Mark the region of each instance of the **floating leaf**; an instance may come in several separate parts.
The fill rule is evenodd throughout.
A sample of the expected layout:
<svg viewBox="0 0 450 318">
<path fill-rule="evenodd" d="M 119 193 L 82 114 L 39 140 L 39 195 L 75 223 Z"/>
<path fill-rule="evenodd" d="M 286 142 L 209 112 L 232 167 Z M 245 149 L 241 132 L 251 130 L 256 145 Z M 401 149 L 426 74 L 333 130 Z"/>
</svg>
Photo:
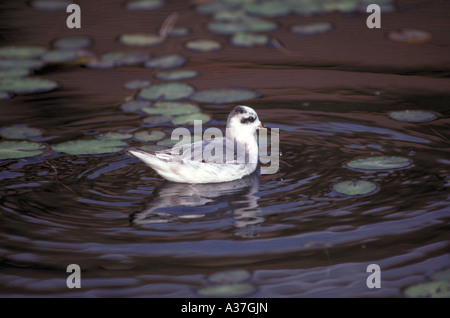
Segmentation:
<svg viewBox="0 0 450 318">
<path fill-rule="evenodd" d="M 291 12 L 291 8 L 290 4 L 286 2 L 272 1 L 265 1 L 261 2 L 255 3 L 250 3 L 244 4 L 244 8 L 248 13 L 268 17 L 277 17 L 289 14 Z"/>
<path fill-rule="evenodd" d="M 238 283 L 234 284 L 223 284 L 210 286 L 202 288 L 198 290 L 198 294 L 202 296 L 211 297 L 237 297 L 247 295 L 252 293 L 256 289 L 251 284 L 245 283 Z"/>
<path fill-rule="evenodd" d="M 165 83 L 163 84 L 159 84 L 148 87 L 141 90 L 138 95 L 139 98 L 149 100 L 164 100 L 169 101 L 182 99 L 188 97 L 194 93 L 194 88 L 189 85 L 182 83 Z"/>
<path fill-rule="evenodd" d="M 20 94 L 42 93 L 52 91 L 60 86 L 55 82 L 50 80 L 35 78 L 5 78 L 0 80 L 0 91 L 5 91 Z"/>
<path fill-rule="evenodd" d="M 33 8 L 38 10 L 49 11 L 66 11 L 68 5 L 72 4 L 72 1 L 60 0 L 35 0 L 31 2 L 32 9 Z"/>
<path fill-rule="evenodd" d="M 207 28 L 209 31 L 220 34 L 233 34 L 237 32 L 244 32 L 248 30 L 248 25 L 243 21 L 213 21 L 209 23 L 208 22 Z"/>
<path fill-rule="evenodd" d="M 409 122 L 416 123 L 427 122 L 435 120 L 437 118 L 436 114 L 433 113 L 428 111 L 414 110 L 404 110 L 402 111 L 394 111 L 389 113 L 389 117 L 395 120 L 403 122 Z"/>
<path fill-rule="evenodd" d="M 167 55 L 151 59 L 145 63 L 145 67 L 150 68 L 165 69 L 179 67 L 185 64 L 186 62 L 186 58 L 180 55 L 176 54 L 171 54 L 173 55 Z"/>
<path fill-rule="evenodd" d="M 171 120 L 174 125 L 193 125 L 195 120 L 200 120 L 204 123 L 205 123 L 211 120 L 211 117 L 209 115 L 201 113 L 196 113 L 194 114 L 184 115 L 173 117 Z"/>
<path fill-rule="evenodd" d="M 55 50 L 53 51 L 49 51 L 43 54 L 41 57 L 42 60 L 48 63 L 55 63 L 53 64 L 59 63 L 63 63 L 67 62 L 72 61 L 78 58 L 78 54 L 74 51 L 66 50 Z"/>
<path fill-rule="evenodd" d="M 42 154 L 45 147 L 39 143 L 27 141 L 0 141 L 0 160 L 7 159 L 17 159 L 21 158 L 30 157 Z"/>
<path fill-rule="evenodd" d="M 132 100 L 127 102 L 126 102 L 121 105 L 121 109 L 126 112 L 134 112 L 139 111 L 146 107 L 149 107 L 151 104 L 152 103 L 148 101 L 138 100 Z"/>
<path fill-rule="evenodd" d="M 219 272 L 213 274 L 208 277 L 208 280 L 213 283 L 223 284 L 240 283 L 250 278 L 251 274 L 246 270 L 238 269 L 236 270 L 231 270 Z"/>
<path fill-rule="evenodd" d="M 267 20 L 262 18 L 250 17 L 251 18 L 246 18 L 244 21 L 247 27 L 246 31 L 255 32 L 265 32 L 272 31 L 278 29 L 278 24 L 272 21 Z"/>
<path fill-rule="evenodd" d="M 388 34 L 388 38 L 391 40 L 398 42 L 409 43 L 423 43 L 427 42 L 431 39 L 432 35 L 429 33 L 425 31 L 413 29 L 404 29 L 397 31 L 393 31 Z"/>
<path fill-rule="evenodd" d="M 155 130 L 156 131 L 147 132 L 149 131 L 143 131 L 139 132 L 134 135 L 136 139 L 147 142 L 148 141 L 156 141 L 161 139 L 165 137 L 165 133 L 164 132 Z"/>
<path fill-rule="evenodd" d="M 163 40 L 159 35 L 153 34 L 137 33 L 133 33 L 135 34 L 124 34 L 119 37 L 118 41 L 122 44 L 129 46 L 138 47 L 147 47 L 156 45 L 161 43 Z"/>
<path fill-rule="evenodd" d="M 52 44 L 52 46 L 58 49 L 65 50 L 77 50 L 87 48 L 91 46 L 93 41 L 89 38 L 85 36 L 69 36 L 71 37 L 66 37 L 55 40 Z"/>
<path fill-rule="evenodd" d="M 206 52 L 214 51 L 218 50 L 222 48 L 222 46 L 219 41 L 204 39 L 196 39 L 198 40 L 193 40 L 189 41 L 186 43 L 186 47 L 191 50 Z"/>
<path fill-rule="evenodd" d="M 132 134 L 116 132 L 110 132 L 108 133 L 102 134 L 95 136 L 99 139 L 108 140 L 124 140 L 132 138 L 133 136 Z"/>
<path fill-rule="evenodd" d="M 159 102 L 155 103 L 152 107 L 147 107 L 141 110 L 150 115 L 160 115 L 167 116 L 182 115 L 196 113 L 201 110 L 195 105 L 191 103 L 185 102 Z"/>
<path fill-rule="evenodd" d="M 291 27 L 291 32 L 303 35 L 315 35 L 325 33 L 330 31 L 333 29 L 333 25 L 331 23 L 327 22 L 315 22 L 317 23 L 313 23 L 302 25 L 296 25 Z"/>
<path fill-rule="evenodd" d="M 128 10 L 135 10 L 139 11 L 144 10 L 152 10 L 160 8 L 164 5 L 164 1 L 162 0 L 138 0 L 134 1 L 131 1 L 127 3 L 126 2 L 125 8 Z"/>
<path fill-rule="evenodd" d="M 143 88 L 148 87 L 151 83 L 150 81 L 144 80 L 131 80 L 133 81 L 129 81 L 124 84 L 124 88 L 130 90 L 134 90 Z"/>
<path fill-rule="evenodd" d="M 35 59 L 0 59 L 0 69 L 6 70 L 19 69 L 29 69 L 36 70 L 41 68 L 46 64 L 44 61 Z"/>
<path fill-rule="evenodd" d="M 166 71 L 157 73 L 155 76 L 157 79 L 167 81 L 181 80 L 188 79 L 198 76 L 198 72 L 194 70 L 174 70 L 172 71 Z"/>
<path fill-rule="evenodd" d="M 383 170 L 402 169 L 407 168 L 411 166 L 412 162 L 409 158 L 397 157 L 377 156 L 375 157 L 364 158 L 353 160 L 346 165 L 350 168 L 361 170 Z"/>
<path fill-rule="evenodd" d="M 363 195 L 367 194 L 372 193 L 377 190 L 377 186 L 371 182 L 367 181 L 360 180 L 355 182 L 351 181 L 346 181 L 340 182 L 334 185 L 333 188 L 335 191 L 341 194 L 350 195 L 352 196 Z"/>
<path fill-rule="evenodd" d="M 412 297 L 416 298 L 420 297 L 443 298 L 450 298 L 450 281 L 444 281 L 436 281 L 414 285 L 409 287 L 405 291 L 405 295 L 408 297 Z"/>
<path fill-rule="evenodd" d="M 263 34 L 252 34 L 248 33 L 238 32 L 233 35 L 231 39 L 231 43 L 236 46 L 245 47 L 252 47 L 256 45 L 264 45 L 268 44 L 270 40 L 268 36 Z"/>
<path fill-rule="evenodd" d="M 47 51 L 44 47 L 36 46 L 6 46 L 4 47 L 0 47 L 0 58 L 9 59 L 28 59 L 37 58 L 39 57 Z"/>
<path fill-rule="evenodd" d="M 261 96 L 259 94 L 250 90 L 244 89 L 210 89 L 208 90 L 198 91 L 191 96 L 191 99 L 198 102 L 209 103 L 231 103 L 251 99 Z"/>
<path fill-rule="evenodd" d="M 41 136 L 42 134 L 41 130 L 34 128 L 28 127 L 24 125 L 16 125 L 8 127 L 7 127 L 0 130 L 0 135 L 4 137 L 4 138 L 15 139 L 27 139 Z"/>
<path fill-rule="evenodd" d="M 0 70 L 0 80 L 1 78 L 16 77 L 24 77 L 29 75 L 30 73 L 30 71 L 28 69 L 24 68 L 13 68 L 15 69 L 4 70 Z"/>
<path fill-rule="evenodd" d="M 65 142 L 52 146 L 53 151 L 62 152 L 73 155 L 84 155 L 99 154 L 114 153 L 120 151 L 127 146 L 126 142 L 119 140 L 112 140 L 104 139 L 106 140 L 98 139 L 94 139 L 90 140 L 78 140 Z"/>
<path fill-rule="evenodd" d="M 143 123 L 144 125 L 155 126 L 161 125 L 161 124 L 170 122 L 171 121 L 171 117 L 161 116 L 151 116 L 153 117 L 148 117 L 143 119 Z"/>
</svg>

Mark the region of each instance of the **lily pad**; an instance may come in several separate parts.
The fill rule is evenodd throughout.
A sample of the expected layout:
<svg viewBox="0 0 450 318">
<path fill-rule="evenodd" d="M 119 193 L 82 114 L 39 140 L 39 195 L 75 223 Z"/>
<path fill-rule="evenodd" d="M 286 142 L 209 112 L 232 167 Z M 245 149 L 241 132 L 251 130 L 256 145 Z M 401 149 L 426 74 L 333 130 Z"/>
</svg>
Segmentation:
<svg viewBox="0 0 450 318">
<path fill-rule="evenodd" d="M 237 283 L 235 284 L 222 284 L 214 285 L 202 288 L 198 290 L 198 294 L 202 296 L 209 297 L 237 297 L 246 295 L 250 294 L 255 291 L 255 287 L 253 285 L 246 283 Z"/>
<path fill-rule="evenodd" d="M 151 104 L 151 102 L 142 100 L 133 100 L 126 102 L 121 105 L 121 109 L 126 112 L 134 112 L 139 111 L 146 107 L 149 107 Z"/>
<path fill-rule="evenodd" d="M 133 33 L 135 34 L 124 34 L 119 37 L 118 41 L 122 44 L 129 46 L 138 47 L 147 47 L 156 45 L 160 44 L 163 40 L 159 35 L 153 34 L 137 33 Z"/>
<path fill-rule="evenodd" d="M 64 11 L 68 8 L 66 7 L 74 2 L 71 1 L 61 0 L 35 0 L 31 2 L 32 9 L 33 8 L 38 10 L 47 11 Z"/>
<path fill-rule="evenodd" d="M 42 154 L 45 147 L 41 144 L 36 142 L 24 141 L 0 141 L 0 160 L 7 159 L 17 159 L 21 158 L 30 157 Z"/>
<path fill-rule="evenodd" d="M 151 141 L 156 141 L 161 139 L 165 137 L 165 133 L 161 131 L 155 130 L 150 132 L 148 131 L 143 131 L 135 133 L 134 137 L 139 140 L 142 141 L 146 142 Z"/>
<path fill-rule="evenodd" d="M 211 117 L 209 115 L 201 113 L 195 113 L 193 114 L 177 116 L 172 118 L 171 121 L 174 125 L 193 125 L 195 120 L 200 120 L 204 123 L 205 123 L 211 120 Z"/>
<path fill-rule="evenodd" d="M 216 51 L 222 48 L 222 45 L 218 41 L 206 39 L 195 39 L 197 40 L 192 40 L 187 42 L 185 47 L 191 50 L 205 52 Z"/>
<path fill-rule="evenodd" d="M 127 146 L 127 143 L 121 140 L 95 139 L 90 140 L 78 140 L 65 142 L 52 146 L 52 148 L 54 151 L 66 153 L 72 155 L 86 155 L 101 154 L 114 153 L 120 151 Z"/>
<path fill-rule="evenodd" d="M 325 33 L 330 31 L 333 30 L 333 26 L 331 23 L 327 22 L 315 22 L 317 23 L 313 23 L 301 25 L 296 25 L 291 27 L 290 31 L 297 34 L 306 35 L 315 35 Z"/>
<path fill-rule="evenodd" d="M 244 47 L 248 47 L 259 46 L 268 44 L 270 40 L 268 36 L 264 34 L 255 34 L 239 32 L 233 35 L 231 39 L 231 43 L 236 46 Z"/>
<path fill-rule="evenodd" d="M 414 285 L 409 287 L 405 290 L 405 294 L 407 297 L 420 298 L 424 297 L 439 298 L 450 298 L 450 281 L 442 280 L 444 281 L 436 281 Z"/>
<path fill-rule="evenodd" d="M 52 46 L 58 49 L 65 50 L 74 50 L 83 49 L 87 48 L 91 46 L 93 42 L 89 37 L 83 36 L 69 36 L 71 37 L 66 37 L 55 40 L 52 44 Z"/>
<path fill-rule="evenodd" d="M 15 126 L 6 127 L 0 130 L 0 135 L 5 138 L 12 139 L 28 139 L 36 137 L 40 137 L 42 135 L 42 131 L 36 128 L 27 127 L 26 125 L 13 125 Z"/>
<path fill-rule="evenodd" d="M 36 70 L 42 68 L 46 64 L 44 61 L 36 59 L 0 59 L 0 70 L 4 70 L 23 69 L 27 69 Z"/>
<path fill-rule="evenodd" d="M 42 60 L 48 63 L 56 64 L 60 63 L 64 63 L 72 61 L 78 58 L 78 54 L 74 51 L 68 50 L 55 50 L 53 51 L 49 51 L 43 54 L 41 57 Z"/>
<path fill-rule="evenodd" d="M 156 78 L 160 80 L 169 81 L 183 80 L 192 78 L 198 76 L 199 72 L 194 70 L 175 70 L 171 71 L 166 71 L 160 72 L 155 75 Z"/>
<path fill-rule="evenodd" d="M 412 164 L 412 160 L 408 158 L 391 156 L 392 157 L 384 156 L 375 156 L 377 157 L 372 157 L 357 159 L 352 161 L 347 164 L 348 167 L 353 169 L 374 171 L 387 170 L 402 169 L 410 167 Z"/>
<path fill-rule="evenodd" d="M 128 10 L 134 10 L 138 11 L 145 10 L 151 10 L 158 9 L 165 5 L 163 0 L 138 0 L 134 1 L 127 2 L 124 7 Z"/>
<path fill-rule="evenodd" d="M 36 46 L 3 46 L 5 47 L 0 47 L 0 58 L 11 59 L 28 59 L 37 58 L 39 57 L 47 51 L 44 47 Z"/>
<path fill-rule="evenodd" d="M 171 54 L 173 55 L 167 55 L 151 59 L 145 63 L 145 67 L 149 68 L 166 69 L 179 67 L 185 64 L 187 60 L 186 58 L 180 55 L 176 54 Z"/>
<path fill-rule="evenodd" d="M 133 81 L 129 81 L 124 84 L 124 88 L 128 90 L 134 90 L 143 88 L 148 87 L 151 83 L 150 81 L 144 80 L 131 80 Z"/>
<path fill-rule="evenodd" d="M 154 101 L 159 100 L 163 100 L 170 101 L 182 99 L 190 96 L 195 92 L 194 88 L 187 84 L 174 82 L 175 83 L 168 83 L 153 85 L 149 87 L 143 89 L 139 92 L 138 97 L 142 99 Z"/>
<path fill-rule="evenodd" d="M 393 31 L 388 34 L 388 38 L 393 41 L 407 43 L 423 43 L 427 42 L 431 39 L 432 35 L 428 32 L 422 30 L 412 29 L 401 29 L 403 30 Z"/>
<path fill-rule="evenodd" d="M 157 115 L 168 116 L 183 115 L 195 113 L 199 112 L 201 110 L 197 106 L 191 103 L 185 102 L 160 102 L 155 103 L 152 107 L 147 107 L 142 109 L 142 111 L 150 115 Z"/>
<path fill-rule="evenodd" d="M 59 87 L 58 83 L 53 81 L 44 79 L 36 78 L 5 78 L 0 80 L 0 91 L 4 91 L 13 93 L 18 94 L 24 94 L 39 93 L 48 92 L 54 90 Z"/>
<path fill-rule="evenodd" d="M 245 89 L 234 89 L 211 89 L 207 90 L 199 91 L 195 93 L 191 96 L 191 99 L 198 102 L 209 103 L 232 103 L 250 99 L 256 98 L 260 96 L 259 94 L 253 91 Z"/>
<path fill-rule="evenodd" d="M 346 181 L 340 182 L 334 185 L 333 188 L 337 193 L 353 196 L 363 195 L 375 192 L 377 190 L 377 186 L 371 182 L 367 181 L 360 180 L 355 182 L 351 181 Z"/>
<path fill-rule="evenodd" d="M 395 120 L 403 122 L 409 122 L 416 123 L 427 122 L 435 120 L 438 117 L 433 112 L 418 110 L 404 110 L 402 111 L 394 111 L 389 113 L 389 117 Z"/>
<path fill-rule="evenodd" d="M 16 68 L 14 69 L 4 70 L 0 70 L 0 80 L 1 78 L 16 77 L 24 77 L 29 75 L 31 71 L 25 68 Z"/>
<path fill-rule="evenodd" d="M 208 277 L 208 280 L 213 283 L 224 284 L 240 283 L 250 278 L 251 274 L 246 270 L 238 269 L 236 270 L 231 270 L 218 272 L 213 274 Z"/>
<path fill-rule="evenodd" d="M 128 133 L 114 132 L 110 132 L 108 133 L 102 134 L 95 136 L 99 139 L 106 140 L 124 140 L 129 139 L 133 137 L 133 135 Z"/>
<path fill-rule="evenodd" d="M 152 117 L 147 117 L 143 119 L 143 123 L 144 125 L 153 126 L 159 126 L 159 125 L 167 123 L 171 121 L 171 117 L 167 116 L 150 116 Z"/>
<path fill-rule="evenodd" d="M 262 1 L 264 2 L 252 3 L 244 4 L 244 8 L 248 13 L 261 16 L 268 17 L 277 17 L 289 14 L 291 12 L 291 8 L 290 4 L 286 2 L 276 1 Z"/>
</svg>

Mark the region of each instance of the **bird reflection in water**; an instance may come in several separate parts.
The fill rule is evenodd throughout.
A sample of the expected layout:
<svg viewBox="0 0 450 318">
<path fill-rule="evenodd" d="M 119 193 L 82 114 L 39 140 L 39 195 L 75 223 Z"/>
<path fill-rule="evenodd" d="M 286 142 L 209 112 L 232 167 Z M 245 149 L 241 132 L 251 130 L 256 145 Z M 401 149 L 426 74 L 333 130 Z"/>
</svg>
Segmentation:
<svg viewBox="0 0 450 318">
<path fill-rule="evenodd" d="M 142 211 L 133 213 L 130 220 L 133 225 L 141 225 L 174 222 L 189 219 L 193 220 L 205 217 L 207 213 L 216 212 L 225 206 L 226 211 L 232 211 L 233 215 L 235 230 L 235 235 L 246 238 L 250 238 L 258 236 L 257 228 L 263 221 L 258 203 L 259 179 L 256 172 L 241 179 L 228 182 L 208 184 L 188 184 L 169 182 L 165 182 L 153 192 L 151 200 L 146 204 L 146 208 Z"/>
</svg>

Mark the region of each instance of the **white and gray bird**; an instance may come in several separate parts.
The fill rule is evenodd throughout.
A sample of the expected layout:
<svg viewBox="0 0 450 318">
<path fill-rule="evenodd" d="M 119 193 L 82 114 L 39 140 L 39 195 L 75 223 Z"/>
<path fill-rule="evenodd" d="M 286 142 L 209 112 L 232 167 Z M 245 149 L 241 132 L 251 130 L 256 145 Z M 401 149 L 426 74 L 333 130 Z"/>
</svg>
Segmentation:
<svg viewBox="0 0 450 318">
<path fill-rule="evenodd" d="M 233 181 L 241 178 L 254 172 L 257 166 L 259 152 L 256 137 L 256 129 L 265 128 L 261 123 L 255 111 L 247 106 L 239 105 L 234 108 L 228 116 L 226 133 L 225 137 L 220 137 L 203 140 L 152 153 L 147 151 L 137 149 L 128 151 L 133 155 L 141 160 L 155 170 L 160 175 L 171 182 L 190 183 L 213 183 Z"/>
</svg>

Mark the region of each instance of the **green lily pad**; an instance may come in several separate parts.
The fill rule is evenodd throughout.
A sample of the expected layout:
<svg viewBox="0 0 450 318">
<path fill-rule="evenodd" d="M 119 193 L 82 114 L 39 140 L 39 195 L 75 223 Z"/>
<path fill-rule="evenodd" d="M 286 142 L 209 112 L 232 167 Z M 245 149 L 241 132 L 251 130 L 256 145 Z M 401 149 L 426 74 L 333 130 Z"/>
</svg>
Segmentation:
<svg viewBox="0 0 450 318">
<path fill-rule="evenodd" d="M 87 48 L 91 46 L 93 42 L 89 37 L 83 36 L 72 36 L 68 37 L 64 37 L 56 40 L 52 43 L 52 46 L 58 49 L 65 50 L 74 50 L 83 49 Z"/>
<path fill-rule="evenodd" d="M 114 153 L 120 151 L 129 144 L 121 140 L 95 139 L 90 140 L 78 140 L 65 142 L 52 146 L 52 148 L 54 151 L 66 153 L 72 155 L 86 155 L 101 154 Z"/>
<path fill-rule="evenodd" d="M 207 52 L 214 51 L 218 50 L 222 48 L 222 45 L 218 41 L 206 39 L 195 39 L 197 40 L 192 40 L 187 42 L 186 44 L 186 48 L 196 51 Z"/>
<path fill-rule="evenodd" d="M 246 295 L 250 294 L 255 291 L 255 287 L 250 284 L 246 283 L 237 283 L 235 284 L 224 284 L 214 285 L 202 288 L 198 290 L 198 294 L 202 296 L 209 297 L 237 297 Z"/>
<path fill-rule="evenodd" d="M 159 100 L 163 100 L 170 101 L 182 99 L 190 96 L 195 92 L 194 88 L 187 84 L 174 82 L 175 83 L 168 83 L 153 85 L 149 87 L 143 89 L 139 92 L 138 97 L 142 99 L 154 101 Z"/>
<path fill-rule="evenodd" d="M 142 111 L 150 115 L 157 115 L 168 116 L 183 115 L 195 113 L 199 112 L 200 110 L 197 106 L 191 103 L 185 102 L 167 102 L 159 101 L 161 102 L 156 102 L 153 106 L 144 108 L 143 107 Z"/>
<path fill-rule="evenodd" d="M 173 55 L 167 55 L 151 59 L 145 63 L 145 67 L 148 68 L 164 69 L 180 67 L 186 63 L 186 58 L 180 55 L 176 54 L 171 54 Z"/>
<path fill-rule="evenodd" d="M 43 153 L 45 146 L 41 144 L 36 142 L 24 141 L 0 141 L 0 160 L 7 159 L 17 159 L 39 155 Z"/>
<path fill-rule="evenodd" d="M 408 297 L 419 298 L 423 297 L 440 298 L 450 298 L 450 281 L 446 280 L 441 281 L 436 281 L 414 285 L 409 287 L 405 291 L 405 295 Z"/>
<path fill-rule="evenodd" d="M 141 111 L 143 108 L 148 107 L 151 105 L 151 102 L 142 100 L 133 100 L 126 102 L 121 105 L 121 109 L 126 112 L 132 112 Z"/>
<path fill-rule="evenodd" d="M 128 90 L 134 90 L 143 88 L 148 87 L 151 83 L 150 81 L 144 80 L 131 80 L 133 81 L 129 81 L 124 84 L 124 88 Z"/>
<path fill-rule="evenodd" d="M 24 94 L 39 93 L 48 92 L 54 90 L 59 87 L 58 83 L 53 81 L 44 79 L 36 78 L 5 78 L 0 80 L 0 90 L 17 94 Z"/>
<path fill-rule="evenodd" d="M 148 131 L 143 131 L 135 133 L 134 137 L 139 140 L 142 141 L 146 142 L 151 141 L 156 141 L 161 139 L 165 137 L 165 133 L 161 131 L 155 130 L 150 132 Z"/>
<path fill-rule="evenodd" d="M 14 77 L 12 78 L 20 77 L 24 77 L 29 75 L 31 71 L 25 68 L 13 68 L 15 69 L 4 70 L 0 70 L 0 79 L 3 78 L 9 78 Z"/>
<path fill-rule="evenodd" d="M 267 45 L 270 41 L 269 37 L 267 35 L 263 34 L 255 34 L 239 32 L 233 35 L 231 39 L 231 43 L 236 46 L 245 47 L 251 47 L 256 46 Z"/>
<path fill-rule="evenodd" d="M 268 17 L 277 17 L 289 14 L 292 8 L 289 3 L 285 2 L 277 1 L 262 1 L 264 2 L 252 3 L 244 4 L 244 8 L 248 13 L 261 16 Z"/>
<path fill-rule="evenodd" d="M 403 122 L 408 122 L 417 123 L 433 121 L 433 120 L 437 119 L 437 116 L 433 112 L 417 110 L 405 110 L 401 111 L 394 111 L 389 113 L 389 117 L 395 120 Z"/>
<path fill-rule="evenodd" d="M 53 51 L 48 51 L 41 56 L 41 59 L 46 62 L 49 63 L 55 64 L 60 63 L 64 63 L 72 61 L 78 58 L 78 54 L 74 51 L 68 50 L 55 50 Z"/>
<path fill-rule="evenodd" d="M 240 283 L 250 278 L 251 274 L 246 270 L 238 269 L 236 270 L 231 270 L 219 272 L 213 274 L 208 277 L 208 280 L 213 283 L 224 284 Z"/>
<path fill-rule="evenodd" d="M 99 139 L 106 140 L 124 140 L 129 139 L 133 137 L 133 135 L 128 133 L 114 132 L 110 132 L 108 133 L 102 134 L 95 136 Z"/>
<path fill-rule="evenodd" d="M 251 17 L 247 17 L 244 21 L 247 26 L 247 27 L 246 31 L 253 32 L 265 32 L 272 31 L 278 29 L 278 24 L 272 21 L 261 18 Z"/>
<path fill-rule="evenodd" d="M 410 167 L 412 164 L 412 160 L 407 158 L 391 156 L 392 157 L 384 156 L 375 156 L 377 157 L 372 157 L 357 159 L 352 161 L 347 164 L 348 167 L 359 170 L 370 170 L 374 171 L 387 170 L 402 169 Z"/>
<path fill-rule="evenodd" d="M 0 59 L 0 70 L 4 70 L 23 69 L 27 69 L 36 70 L 42 68 L 46 64 L 44 61 L 36 59 Z"/>
<path fill-rule="evenodd" d="M 351 181 L 346 181 L 340 182 L 334 185 L 333 188 L 337 193 L 353 196 L 363 195 L 375 192 L 377 190 L 377 186 L 371 182 L 367 181 L 360 180 L 355 182 Z"/>
<path fill-rule="evenodd" d="M 150 116 L 152 117 L 147 117 L 143 119 L 143 123 L 144 125 L 153 126 L 159 126 L 159 125 L 167 123 L 171 121 L 171 117 L 169 116 Z"/>
<path fill-rule="evenodd" d="M 147 47 L 156 45 L 160 44 L 163 40 L 159 35 L 153 34 L 137 33 L 133 33 L 135 34 L 124 34 L 119 37 L 118 41 L 122 44 L 129 46 L 138 47 Z"/>
<path fill-rule="evenodd" d="M 42 135 L 42 131 L 36 128 L 26 127 L 28 126 L 22 125 L 13 125 L 15 126 L 6 127 L 0 130 L 0 135 L 4 137 L 4 138 L 13 139 L 27 139 L 36 137 L 40 137 Z"/>
<path fill-rule="evenodd" d="M 335 11 L 345 13 L 347 13 L 355 11 L 359 8 L 360 4 L 356 1 L 327 1 L 322 4 L 322 8 L 327 12 L 331 12 Z"/>
<path fill-rule="evenodd" d="M 388 38 L 393 41 L 405 43 L 424 43 L 429 41 L 432 37 L 432 35 L 428 32 L 422 30 L 412 29 L 401 29 L 403 30 L 393 31 L 388 34 Z"/>
<path fill-rule="evenodd" d="M 315 35 L 325 33 L 330 31 L 333 30 L 333 26 L 331 23 L 327 22 L 315 22 L 317 23 L 313 23 L 301 25 L 296 25 L 291 27 L 291 32 L 303 35 Z"/>
<path fill-rule="evenodd" d="M 31 7 L 38 10 L 47 11 L 66 11 L 68 5 L 72 4 L 73 2 L 72 1 L 60 0 L 35 0 L 31 2 Z"/>
<path fill-rule="evenodd" d="M 128 10 L 134 10 L 138 11 L 145 10 L 151 10 L 158 9 L 165 5 L 163 0 L 138 0 L 134 1 L 127 2 L 124 7 Z"/>
<path fill-rule="evenodd" d="M 205 123 L 211 120 L 211 117 L 209 115 L 201 113 L 195 113 L 193 114 L 183 115 L 177 116 L 172 118 L 171 121 L 174 125 L 193 125 L 195 120 L 200 120 L 204 123 Z"/>
<path fill-rule="evenodd" d="M 44 47 L 36 46 L 3 46 L 5 47 L 0 47 L 0 58 L 9 59 L 31 59 L 40 57 L 40 56 L 46 52 L 46 50 Z"/>
<path fill-rule="evenodd" d="M 169 81 L 183 80 L 192 78 L 198 76 L 199 72 L 194 70 L 174 70 L 172 71 L 166 71 L 160 72 L 155 75 L 155 79 L 156 78 L 160 80 Z"/>
<path fill-rule="evenodd" d="M 209 23 L 208 22 L 207 28 L 209 31 L 220 34 L 233 34 L 237 32 L 244 32 L 248 30 L 248 25 L 243 21 L 213 21 Z"/>
<path fill-rule="evenodd" d="M 209 103 L 232 103 L 250 99 L 256 98 L 260 96 L 259 94 L 253 91 L 245 89 L 210 89 L 208 90 L 198 91 L 191 96 L 191 99 L 198 102 Z"/>
</svg>

